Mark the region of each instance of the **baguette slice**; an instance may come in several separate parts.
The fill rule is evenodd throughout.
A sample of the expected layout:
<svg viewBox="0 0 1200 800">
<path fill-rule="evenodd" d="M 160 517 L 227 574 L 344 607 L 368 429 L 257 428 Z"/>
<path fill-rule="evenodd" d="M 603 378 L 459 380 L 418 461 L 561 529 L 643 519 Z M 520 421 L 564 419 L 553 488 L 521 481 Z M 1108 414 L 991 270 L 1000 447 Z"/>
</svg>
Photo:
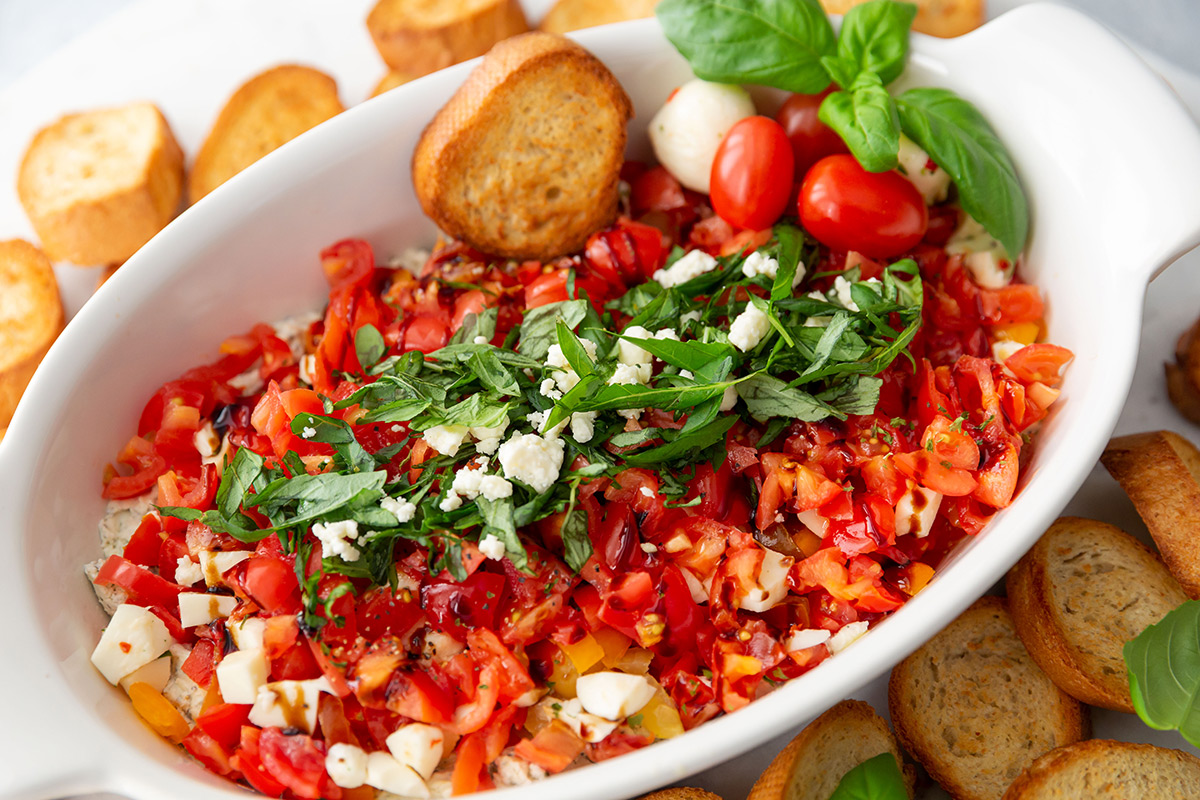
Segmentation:
<svg viewBox="0 0 1200 800">
<path fill-rule="evenodd" d="M 1038 758 L 1008 789 L 1002 800 L 1158 800 L 1162 798 L 1200 798 L 1200 760 L 1190 753 L 1150 745 L 1107 740 L 1089 740 L 1056 749 Z"/>
<path fill-rule="evenodd" d="M 33 245 L 22 240 L 0 241 L 0 428 L 6 428 L 25 388 L 37 367 L 64 325 L 64 314 L 57 283 L 50 263 L 46 256 Z"/>
<path fill-rule="evenodd" d="M 170 221 L 178 211 L 183 181 L 183 155 L 162 113 L 151 103 L 135 104 L 65 116 L 37 133 L 21 161 L 17 182 L 18 196 L 49 258 L 84 265 L 123 262 Z"/>
<path fill-rule="evenodd" d="M 413 154 L 413 186 L 424 210 L 444 231 L 485 252 L 505 257 L 548 260 L 581 248 L 591 233 L 611 222 L 616 214 L 618 185 L 632 105 L 623 89 L 604 65 L 586 50 L 564 37 L 531 32 L 499 43 L 487 56 L 425 130 Z"/>
<path fill-rule="evenodd" d="M 528 31 L 529 27 L 519 0 L 379 0 L 369 13 L 365 23 L 381 56 L 390 69 L 417 77 L 483 54 L 501 40 Z"/>
<path fill-rule="evenodd" d="M 748 800 L 828 800 L 846 773 L 868 759 L 888 751 L 896 758 L 898 768 L 904 769 L 900 748 L 887 724 L 869 704 L 855 700 L 844 700 L 831 708 L 803 729 L 776 757 L 751 790 Z M 912 796 L 912 781 L 907 781 L 908 797 Z"/>
<path fill-rule="evenodd" d="M 973 30 L 983 24 L 986 12 L 984 0 L 914 0 L 919 9 L 913 24 L 913 30 L 930 35 L 946 38 L 958 36 Z M 820 0 L 827 13 L 844 14 L 852 7 L 867 0 Z"/>
<path fill-rule="evenodd" d="M 1081 518 L 1065 517 L 1057 521 L 1007 575 L 1007 594 L 1017 632 L 1032 657 L 1060 688 L 1083 703 L 1133 713 L 1128 678 L 1122 652 L 1123 645 L 1188 598 L 1157 556 L 1136 539 L 1113 525 Z"/>
<path fill-rule="evenodd" d="M 638 800 L 723 800 L 718 795 L 701 789 L 690 787 L 676 787 L 664 789 L 642 797 Z"/>
<path fill-rule="evenodd" d="M 278 147 L 342 111 L 335 80 L 320 71 L 305 66 L 283 65 L 259 74 L 240 87 L 230 98 L 219 114 L 210 133 L 202 145 L 189 175 L 188 188 L 189 203 L 195 203 L 233 176 Z"/>
<path fill-rule="evenodd" d="M 1145 522 L 1168 568 L 1191 599 L 1200 599 L 1200 451 L 1188 440 L 1171 431 L 1156 431 L 1113 438 L 1101 457 L 1101 461 L 1131 499 L 1138 513 Z"/>
<path fill-rule="evenodd" d="M 1006 788 L 1034 759 L 1053 748 L 1081 740 L 1087 727 L 1085 712 L 1078 702 L 1060 690 L 1036 665 L 1018 638 L 1003 597 L 984 596 L 892 671 L 889 686 L 889 711 L 899 740 L 930 774 L 955 800 L 999 800 Z"/>
<path fill-rule="evenodd" d="M 558 0 L 539 24 L 539 29 L 548 33 L 565 33 L 571 31 L 628 20 L 652 17 L 659 0 Z"/>
<path fill-rule="evenodd" d="M 389 70 L 374 88 L 368 98 L 373 98 L 409 82 L 417 77 L 410 74 L 393 70 Z"/>
</svg>

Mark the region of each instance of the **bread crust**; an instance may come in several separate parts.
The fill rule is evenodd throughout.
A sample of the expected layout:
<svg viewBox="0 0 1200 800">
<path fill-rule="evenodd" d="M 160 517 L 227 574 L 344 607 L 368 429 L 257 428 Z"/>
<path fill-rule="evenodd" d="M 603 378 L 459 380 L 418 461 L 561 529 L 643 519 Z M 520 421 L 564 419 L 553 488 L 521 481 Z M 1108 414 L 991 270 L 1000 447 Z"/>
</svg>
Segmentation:
<svg viewBox="0 0 1200 800">
<path fill-rule="evenodd" d="M 64 314 L 58 286 L 48 258 L 35 246 L 23 240 L 0 241 L 0 294 L 5 301 L 0 307 L 0 428 L 6 428 L 25 388 L 40 362 L 64 326 Z"/>
<path fill-rule="evenodd" d="M 868 703 L 856 700 L 844 700 L 828 710 L 800 731 L 775 758 L 752 787 L 748 800 L 825 800 L 834 790 L 845 774 L 859 764 L 884 752 L 890 752 L 896 759 L 898 768 L 903 771 L 904 766 L 900 748 L 887 724 Z M 912 797 L 912 777 L 906 774 L 907 796 Z M 843 763 L 828 764 L 831 756 Z M 836 747 L 825 747 L 836 739 Z"/>
<path fill-rule="evenodd" d="M 1171 431 L 1155 431 L 1113 438 L 1100 458 L 1102 463 L 1130 498 L 1149 530 L 1167 567 L 1191 599 L 1200 599 L 1200 536 L 1195 535 L 1200 529 L 1200 453 L 1190 441 Z"/>
<path fill-rule="evenodd" d="M 1158 800 L 1162 798 L 1200 798 L 1200 759 L 1186 752 L 1144 744 L 1099 739 L 1085 741 L 1057 748 L 1041 756 L 1014 781 L 1001 800 L 1074 800 L 1079 797 L 1094 800 Z"/>
<path fill-rule="evenodd" d="M 1029 656 L 1017 635 L 1004 598 L 984 596 L 892 671 L 889 682 L 888 703 L 893 726 L 900 743 L 955 800 L 998 800 L 1006 786 L 1037 757 L 1050 749 L 1085 738 L 1088 726 L 1086 713 L 1079 703 L 1054 685 Z M 994 673 L 1004 672 L 1004 681 Z"/>
<path fill-rule="evenodd" d="M 674 787 L 665 789 L 643 796 L 637 800 L 723 800 L 720 796 L 702 789 L 690 787 Z"/>
<path fill-rule="evenodd" d="M 519 0 L 435 0 L 442 8 L 435 14 L 413 0 L 379 0 L 369 13 L 366 22 L 368 30 L 382 58 L 391 70 L 418 77 L 483 54 L 500 40 L 528 31 L 529 27 Z"/>
<path fill-rule="evenodd" d="M 188 177 L 188 203 L 195 203 L 236 174 L 278 147 L 343 110 L 334 79 L 319 70 L 299 65 L 283 65 L 268 70 L 250 79 L 235 91 L 220 112 L 198 153 Z"/>
<path fill-rule="evenodd" d="M 599 60 L 566 37 L 531 32 L 499 43 L 485 58 L 424 131 L 412 157 L 414 190 L 426 214 L 448 233 L 485 252 L 504 257 L 548 260 L 582 248 L 590 234 L 611 222 L 616 214 L 618 186 L 632 104 L 619 83 Z"/>
<path fill-rule="evenodd" d="M 409 82 L 417 77 L 409 74 L 393 70 L 389 70 L 374 88 L 370 94 L 368 99 L 374 98 L 380 95 Z"/>
<path fill-rule="evenodd" d="M 982 25 L 985 20 L 986 10 L 983 0 L 914 0 L 919 8 L 913 24 L 913 30 L 930 35 L 946 38 L 962 35 Z M 852 7 L 866 0 L 820 0 L 827 13 L 844 14 Z"/>
<path fill-rule="evenodd" d="M 1154 553 L 1126 532 L 1102 522 L 1065 516 L 1055 523 L 1008 574 L 1006 583 L 1010 608 L 1018 635 L 1035 661 L 1060 688 L 1083 703 L 1133 713 L 1121 649 L 1126 642 L 1188 598 Z M 1090 550 L 1103 549 L 1112 557 L 1100 559 L 1105 570 L 1079 578 L 1091 585 L 1071 584 L 1054 576 L 1071 561 L 1090 571 L 1093 566 Z M 1103 602 L 1115 596 L 1110 608 Z"/>
<path fill-rule="evenodd" d="M 137 103 L 127 106 L 66 115 L 37 133 L 24 154 L 18 173 L 17 193 L 48 258 L 86 266 L 124 261 L 167 224 L 178 212 L 183 182 L 183 154 L 163 114 L 150 103 Z M 103 151 L 123 144 L 96 132 L 121 115 L 144 117 L 136 122 L 153 126 L 148 149 L 124 155 L 126 163 L 118 163 Z M 120 179 L 105 182 L 94 177 L 99 172 L 111 173 L 114 163 L 125 172 Z M 74 174 L 53 171 L 51 164 L 75 163 Z M 67 194 L 80 195 L 64 207 L 56 199 Z"/>
<path fill-rule="evenodd" d="M 549 33 L 565 33 L 576 30 L 628 20 L 652 17 L 659 0 L 558 0 L 538 25 L 539 30 Z"/>
</svg>

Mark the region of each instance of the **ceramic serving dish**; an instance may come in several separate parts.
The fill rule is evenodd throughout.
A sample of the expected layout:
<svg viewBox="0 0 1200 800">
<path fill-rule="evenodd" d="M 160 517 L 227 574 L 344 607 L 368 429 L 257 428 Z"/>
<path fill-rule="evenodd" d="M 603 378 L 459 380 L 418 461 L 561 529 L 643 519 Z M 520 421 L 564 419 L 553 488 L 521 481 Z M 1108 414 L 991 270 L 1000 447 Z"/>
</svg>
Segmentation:
<svg viewBox="0 0 1200 800">
<path fill-rule="evenodd" d="M 209 773 L 140 723 L 125 696 L 94 671 L 88 658 L 105 620 L 81 569 L 98 555 L 101 473 L 133 429 L 145 398 L 184 368 L 214 358 L 224 336 L 321 305 L 326 291 L 316 253 L 341 237 L 365 237 L 382 257 L 433 239 L 411 191 L 409 156 L 424 125 L 464 79 L 472 65 L 459 65 L 351 109 L 252 166 L 181 217 L 147 245 L 87 304 L 47 355 L 0 446 L 0 580 L 8 607 L 0 682 L 9 688 L 0 710 L 0 798 L 31 800 L 107 790 L 133 798 L 242 798 L 243 790 Z M 1145 287 L 1154 274 L 1200 241 L 1200 133 L 1175 96 L 1134 54 L 1096 23 L 1066 8 L 1036 4 L 1015 10 L 960 40 L 915 37 L 905 84 L 950 86 L 983 109 L 1014 155 L 1032 202 L 1034 227 L 1024 275 L 1043 289 L 1048 303 L 1048 339 L 1076 352 L 1057 411 L 1044 426 L 1018 498 L 983 533 L 959 549 L 928 588 L 849 649 L 757 703 L 668 742 L 529 786 L 496 792 L 496 797 L 596 799 L 625 797 L 713 766 L 805 721 L 893 666 L 992 585 L 1040 535 L 1088 474 L 1115 423 L 1133 375 Z M 629 92 L 637 109 L 630 145 L 633 155 L 646 154 L 644 123 L 690 72 L 652 20 L 588 31 L 578 38 L 610 66 Z"/>
</svg>

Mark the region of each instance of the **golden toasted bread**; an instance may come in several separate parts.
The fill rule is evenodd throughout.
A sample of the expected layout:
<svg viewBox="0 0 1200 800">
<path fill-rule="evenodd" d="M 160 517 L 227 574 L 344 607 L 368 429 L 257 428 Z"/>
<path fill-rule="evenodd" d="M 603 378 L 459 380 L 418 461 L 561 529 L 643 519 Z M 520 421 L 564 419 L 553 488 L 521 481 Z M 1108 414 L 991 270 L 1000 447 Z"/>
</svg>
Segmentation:
<svg viewBox="0 0 1200 800">
<path fill-rule="evenodd" d="M 1004 599 L 986 595 L 893 670 L 889 684 L 889 711 L 900 743 L 955 800 L 999 800 L 1006 787 L 1038 756 L 1058 746 L 1075 742 L 1084 737 L 1088 721 L 1080 704 L 1055 686 L 1029 655 L 1017 635 Z"/>
<path fill-rule="evenodd" d="M 1181 334 L 1177 342 L 1175 352 L 1175 362 L 1164 364 L 1168 394 L 1171 401 L 1180 412 L 1191 421 L 1200 423 L 1200 319 Z"/>
<path fill-rule="evenodd" d="M 0 241 L 0 429 L 8 425 L 20 397 L 38 365 L 64 325 L 64 314 L 57 283 L 49 259 L 33 245 L 23 240 Z"/>
<path fill-rule="evenodd" d="M 1171 431 L 1156 431 L 1113 438 L 1100 460 L 1129 496 L 1148 528 L 1168 568 L 1190 598 L 1200 600 L 1200 462 L 1200 453 L 1191 442 Z"/>
<path fill-rule="evenodd" d="M 178 211 L 183 179 L 183 155 L 164 117 L 155 106 L 145 103 L 68 115 L 38 132 L 29 146 L 18 170 L 17 192 L 47 255 L 53 260 L 89 265 L 124 261 L 168 223 Z"/>
<path fill-rule="evenodd" d="M 983 24 L 986 12 L 984 0 L 913 0 L 919 8 L 913 24 L 913 30 L 922 33 L 945 38 L 955 37 L 971 31 Z M 827 13 L 836 14 L 844 14 L 852 7 L 867 0 L 820 0 Z"/>
<path fill-rule="evenodd" d="M 1123 645 L 1188 598 L 1155 554 L 1129 534 L 1105 523 L 1067 516 L 1057 521 L 1007 575 L 1008 600 L 1018 635 L 1036 662 L 1062 690 L 1084 703 L 1133 713 L 1127 674 L 1122 652 Z"/>
<path fill-rule="evenodd" d="M 689 787 L 676 787 L 661 790 L 642 797 L 637 800 L 723 800 L 718 795 L 701 789 Z"/>
<path fill-rule="evenodd" d="M 290 140 L 343 111 L 335 81 L 320 71 L 304 66 L 286 65 L 271 69 L 252 78 L 233 94 L 222 109 L 196 158 L 188 177 L 189 203 L 195 203 L 237 173 Z"/>
<path fill-rule="evenodd" d="M 444 231 L 485 252 L 505 257 L 547 260 L 581 248 L 590 233 L 610 223 L 616 215 L 618 185 L 632 105 L 623 89 L 604 65 L 582 47 L 563 37 L 531 32 L 499 43 L 425 129 L 413 155 L 413 185 L 424 210 Z"/>
<path fill-rule="evenodd" d="M 368 15 L 366 23 L 373 40 L 384 61 L 392 70 L 418 77 L 483 54 L 501 40 L 530 30 L 518 0 L 379 0 Z"/>
<path fill-rule="evenodd" d="M 1009 788 L 1002 800 L 1155 800 L 1200 798 L 1200 759 L 1189 753 L 1150 745 L 1106 740 L 1088 740 L 1053 750 L 1038 758 Z"/>
<path fill-rule="evenodd" d="M 539 30 L 550 33 L 561 33 L 628 20 L 651 17 L 659 0 L 558 0 L 539 24 Z"/>
<path fill-rule="evenodd" d="M 368 98 L 373 98 L 409 82 L 418 76 L 393 70 L 389 70 L 372 91 Z"/>
<path fill-rule="evenodd" d="M 776 757 L 751 790 L 748 800 L 828 800 L 845 774 L 866 760 L 888 751 L 895 757 L 899 768 L 903 769 L 901 751 L 887 724 L 869 704 L 855 700 L 844 700 L 831 708 L 803 729 Z M 909 781 L 908 796 L 912 796 L 912 787 Z"/>
</svg>

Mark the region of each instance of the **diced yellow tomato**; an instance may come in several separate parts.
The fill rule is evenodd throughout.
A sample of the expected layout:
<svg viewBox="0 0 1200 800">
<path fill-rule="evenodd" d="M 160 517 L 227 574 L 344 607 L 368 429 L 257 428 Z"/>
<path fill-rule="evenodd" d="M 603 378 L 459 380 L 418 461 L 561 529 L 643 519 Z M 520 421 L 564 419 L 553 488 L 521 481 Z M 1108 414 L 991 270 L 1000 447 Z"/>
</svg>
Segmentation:
<svg viewBox="0 0 1200 800">
<path fill-rule="evenodd" d="M 561 650 L 567 655 L 578 673 L 584 673 L 601 660 L 605 654 L 605 650 L 597 640 L 590 634 L 585 634 L 583 638 L 570 645 L 559 645 Z"/>
<path fill-rule="evenodd" d="M 134 709 L 156 733 L 176 743 L 180 742 L 191 730 L 186 720 L 169 700 L 147 683 L 140 682 L 130 685 L 128 692 Z"/>
<path fill-rule="evenodd" d="M 727 679 L 731 681 L 741 678 L 759 674 L 763 670 L 762 663 L 755 657 L 730 653 L 723 656 L 723 672 Z"/>
<path fill-rule="evenodd" d="M 633 643 L 627 636 L 611 628 L 603 628 L 592 635 L 603 649 L 604 653 L 601 660 L 606 669 L 613 669 L 620 661 Z"/>
<path fill-rule="evenodd" d="M 791 538 L 798 549 L 807 557 L 818 551 L 821 547 L 822 543 L 822 539 L 810 530 L 806 528 L 791 533 Z"/>
<path fill-rule="evenodd" d="M 675 737 L 683 733 L 684 729 L 679 713 L 674 704 L 663 689 L 659 688 L 649 702 L 643 707 L 639 713 L 642 717 L 642 726 L 659 739 L 666 739 Z"/>
<path fill-rule="evenodd" d="M 918 562 L 912 562 L 905 568 L 898 585 L 908 596 L 913 596 L 926 586 L 934 576 L 935 572 L 934 568 L 924 563 Z"/>
<path fill-rule="evenodd" d="M 650 663 L 653 658 L 653 652 L 641 648 L 629 648 L 613 666 L 618 671 L 634 674 L 644 674 L 648 672 Z"/>
<path fill-rule="evenodd" d="M 1027 345 L 1036 342 L 1040 334 L 1040 326 L 1035 322 L 1022 322 L 992 327 L 992 332 L 998 340 L 1018 342 Z"/>
<path fill-rule="evenodd" d="M 556 654 L 553 660 L 553 669 L 547 681 L 553 694 L 568 699 L 576 698 L 576 684 L 579 674 L 570 658 L 565 653 L 561 652 Z"/>
</svg>

